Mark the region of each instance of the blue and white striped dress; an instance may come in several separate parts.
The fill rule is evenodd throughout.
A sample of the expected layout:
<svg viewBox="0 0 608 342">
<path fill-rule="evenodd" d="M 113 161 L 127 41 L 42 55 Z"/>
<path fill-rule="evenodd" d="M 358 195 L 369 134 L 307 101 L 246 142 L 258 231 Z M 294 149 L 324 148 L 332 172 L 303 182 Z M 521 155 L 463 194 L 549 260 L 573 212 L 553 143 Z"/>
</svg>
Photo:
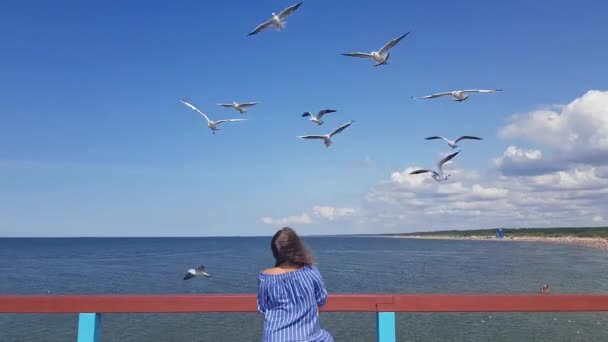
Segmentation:
<svg viewBox="0 0 608 342">
<path fill-rule="evenodd" d="M 298 341 L 317 342 L 334 342 L 332 336 L 320 327 L 318 311 L 318 307 L 325 304 L 327 297 L 327 292 L 321 274 L 315 266 L 306 266 L 298 270 L 275 275 L 260 273 L 258 280 L 258 292 L 257 301 L 258 309 L 264 316 L 264 331 L 263 342 L 294 342 Z"/>
</svg>

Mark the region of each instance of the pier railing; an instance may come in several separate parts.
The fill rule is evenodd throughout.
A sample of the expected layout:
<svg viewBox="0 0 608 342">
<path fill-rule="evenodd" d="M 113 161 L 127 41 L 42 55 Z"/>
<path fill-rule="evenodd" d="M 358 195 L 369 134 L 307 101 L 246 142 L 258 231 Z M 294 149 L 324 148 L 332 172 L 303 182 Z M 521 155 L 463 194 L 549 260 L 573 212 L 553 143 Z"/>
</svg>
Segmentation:
<svg viewBox="0 0 608 342">
<path fill-rule="evenodd" d="M 583 295 L 577 294 L 553 295 L 549 294 L 541 295 L 522 294 L 488 295 L 475 294 L 469 295 L 452 294 L 448 295 L 424 294 L 331 294 L 322 310 L 326 312 L 377 312 L 377 341 L 382 342 L 396 342 L 396 312 L 433 312 L 437 313 L 460 312 L 597 312 L 608 311 L 608 295 Z M 101 315 L 111 313 L 205 313 L 218 312 L 251 313 L 256 312 L 256 296 L 252 294 L 220 295 L 96 295 L 0 296 L 0 313 L 12 313 L 79 314 L 78 331 L 78 342 L 101 342 Z"/>
</svg>

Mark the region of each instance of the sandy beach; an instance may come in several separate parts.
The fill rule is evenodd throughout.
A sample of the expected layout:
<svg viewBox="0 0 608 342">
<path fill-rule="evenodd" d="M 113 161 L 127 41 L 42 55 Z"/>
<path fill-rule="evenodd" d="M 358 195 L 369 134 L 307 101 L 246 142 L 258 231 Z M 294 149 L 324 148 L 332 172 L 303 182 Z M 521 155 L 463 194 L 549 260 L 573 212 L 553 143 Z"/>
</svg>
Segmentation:
<svg viewBox="0 0 608 342">
<path fill-rule="evenodd" d="M 602 249 L 608 251 L 608 239 L 600 238 L 588 238 L 567 236 L 561 237 L 506 237 L 502 239 L 498 239 L 493 236 L 478 236 L 460 237 L 445 235 L 419 236 L 389 235 L 385 237 L 394 238 L 421 239 L 461 240 L 492 241 L 528 241 L 533 242 L 554 243 L 569 244 Z"/>
</svg>

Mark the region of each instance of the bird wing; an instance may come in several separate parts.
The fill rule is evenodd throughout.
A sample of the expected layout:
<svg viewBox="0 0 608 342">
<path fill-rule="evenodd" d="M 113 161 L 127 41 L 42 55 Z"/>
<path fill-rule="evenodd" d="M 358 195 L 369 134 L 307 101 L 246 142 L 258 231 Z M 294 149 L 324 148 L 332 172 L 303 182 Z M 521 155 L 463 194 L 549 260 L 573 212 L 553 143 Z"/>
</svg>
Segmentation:
<svg viewBox="0 0 608 342">
<path fill-rule="evenodd" d="M 432 172 L 432 170 L 424 169 L 419 169 L 421 170 L 416 170 L 409 173 L 412 174 L 420 174 L 430 172 Z"/>
<path fill-rule="evenodd" d="M 431 136 L 433 137 L 428 137 L 424 139 L 427 140 L 442 139 L 449 143 L 449 140 L 444 137 L 440 136 Z"/>
<path fill-rule="evenodd" d="M 229 107 L 234 107 L 234 105 L 232 104 L 217 104 L 218 106 Z"/>
<path fill-rule="evenodd" d="M 323 140 L 327 138 L 326 136 L 318 135 L 306 135 L 304 136 L 298 136 L 299 138 L 308 139 L 323 139 Z"/>
<path fill-rule="evenodd" d="M 438 97 L 443 96 L 450 95 L 453 93 L 449 92 L 443 92 L 441 93 L 437 93 L 421 97 L 419 98 L 422 99 L 429 99 Z"/>
<path fill-rule="evenodd" d="M 269 27 L 273 25 L 272 19 L 259 25 L 251 32 L 247 35 L 250 36 L 256 34 Z"/>
<path fill-rule="evenodd" d="M 204 265 L 201 265 L 195 268 L 195 272 L 203 272 L 207 269 L 206 268 Z"/>
<path fill-rule="evenodd" d="M 241 107 L 248 107 L 253 106 L 259 103 L 257 102 L 247 102 L 245 103 L 239 103 L 238 105 Z"/>
<path fill-rule="evenodd" d="M 483 89 L 470 89 L 468 90 L 463 90 L 459 92 L 466 93 L 489 93 L 499 91 L 503 91 L 499 89 L 491 89 L 487 90 Z"/>
<path fill-rule="evenodd" d="M 212 121 L 206 115 L 193 105 L 183 100 L 179 100 L 187 106 L 201 114 L 207 121 L 208 122 Z"/>
<path fill-rule="evenodd" d="M 368 53 L 356 52 L 352 52 L 354 53 L 347 53 L 341 54 L 345 56 L 346 56 L 362 58 L 373 58 L 372 54 Z"/>
<path fill-rule="evenodd" d="M 455 144 L 456 143 L 460 141 L 466 139 L 477 140 L 481 140 L 483 139 L 478 137 L 472 136 L 463 136 L 459 137 L 459 138 L 455 140 Z"/>
<path fill-rule="evenodd" d="M 380 54 L 384 54 L 398 43 L 405 37 L 409 34 L 409 32 L 405 34 L 388 42 L 383 46 L 379 52 Z"/>
<path fill-rule="evenodd" d="M 456 152 L 451 154 L 445 157 L 438 162 L 438 168 L 439 172 L 443 173 L 443 165 L 450 160 L 456 156 L 456 155 L 461 152 L 459 151 Z"/>
<path fill-rule="evenodd" d="M 318 112 L 317 117 L 319 119 L 321 119 L 324 115 L 329 113 L 336 112 L 336 110 L 326 109 L 324 110 L 322 110 Z"/>
<path fill-rule="evenodd" d="M 190 279 L 195 277 L 195 275 L 191 273 L 186 273 L 183 279 L 186 280 Z"/>
<path fill-rule="evenodd" d="M 216 126 L 218 124 L 219 124 L 227 122 L 234 122 L 241 121 L 245 121 L 248 119 L 224 119 L 226 120 L 221 120 L 215 121 Z"/>
<path fill-rule="evenodd" d="M 355 121 L 353 120 L 341 126 L 329 134 L 329 136 L 330 138 L 337 134 L 341 132 L 348 127 Z"/>
<path fill-rule="evenodd" d="M 312 117 L 312 114 L 310 112 L 306 112 L 301 115 L 303 117 Z"/>
<path fill-rule="evenodd" d="M 290 15 L 302 5 L 303 1 L 300 2 L 289 7 L 285 9 L 278 14 L 278 16 L 280 19 L 284 19 L 288 17 Z"/>
</svg>

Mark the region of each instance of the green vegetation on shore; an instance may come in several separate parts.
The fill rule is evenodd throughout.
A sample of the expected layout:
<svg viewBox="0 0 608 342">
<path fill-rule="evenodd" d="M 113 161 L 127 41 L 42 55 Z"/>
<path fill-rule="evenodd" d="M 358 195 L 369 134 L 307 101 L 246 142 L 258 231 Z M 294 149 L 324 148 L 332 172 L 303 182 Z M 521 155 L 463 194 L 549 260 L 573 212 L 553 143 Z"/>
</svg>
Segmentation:
<svg viewBox="0 0 608 342">
<path fill-rule="evenodd" d="M 594 238 L 608 238 L 608 227 L 585 227 L 581 228 L 519 228 L 503 229 L 506 237 L 571 237 Z M 379 234 L 387 236 L 419 236 L 423 237 L 444 236 L 451 237 L 492 236 L 496 235 L 498 229 L 484 229 L 480 230 L 451 230 L 443 231 L 421 232 L 394 234 Z"/>
</svg>

